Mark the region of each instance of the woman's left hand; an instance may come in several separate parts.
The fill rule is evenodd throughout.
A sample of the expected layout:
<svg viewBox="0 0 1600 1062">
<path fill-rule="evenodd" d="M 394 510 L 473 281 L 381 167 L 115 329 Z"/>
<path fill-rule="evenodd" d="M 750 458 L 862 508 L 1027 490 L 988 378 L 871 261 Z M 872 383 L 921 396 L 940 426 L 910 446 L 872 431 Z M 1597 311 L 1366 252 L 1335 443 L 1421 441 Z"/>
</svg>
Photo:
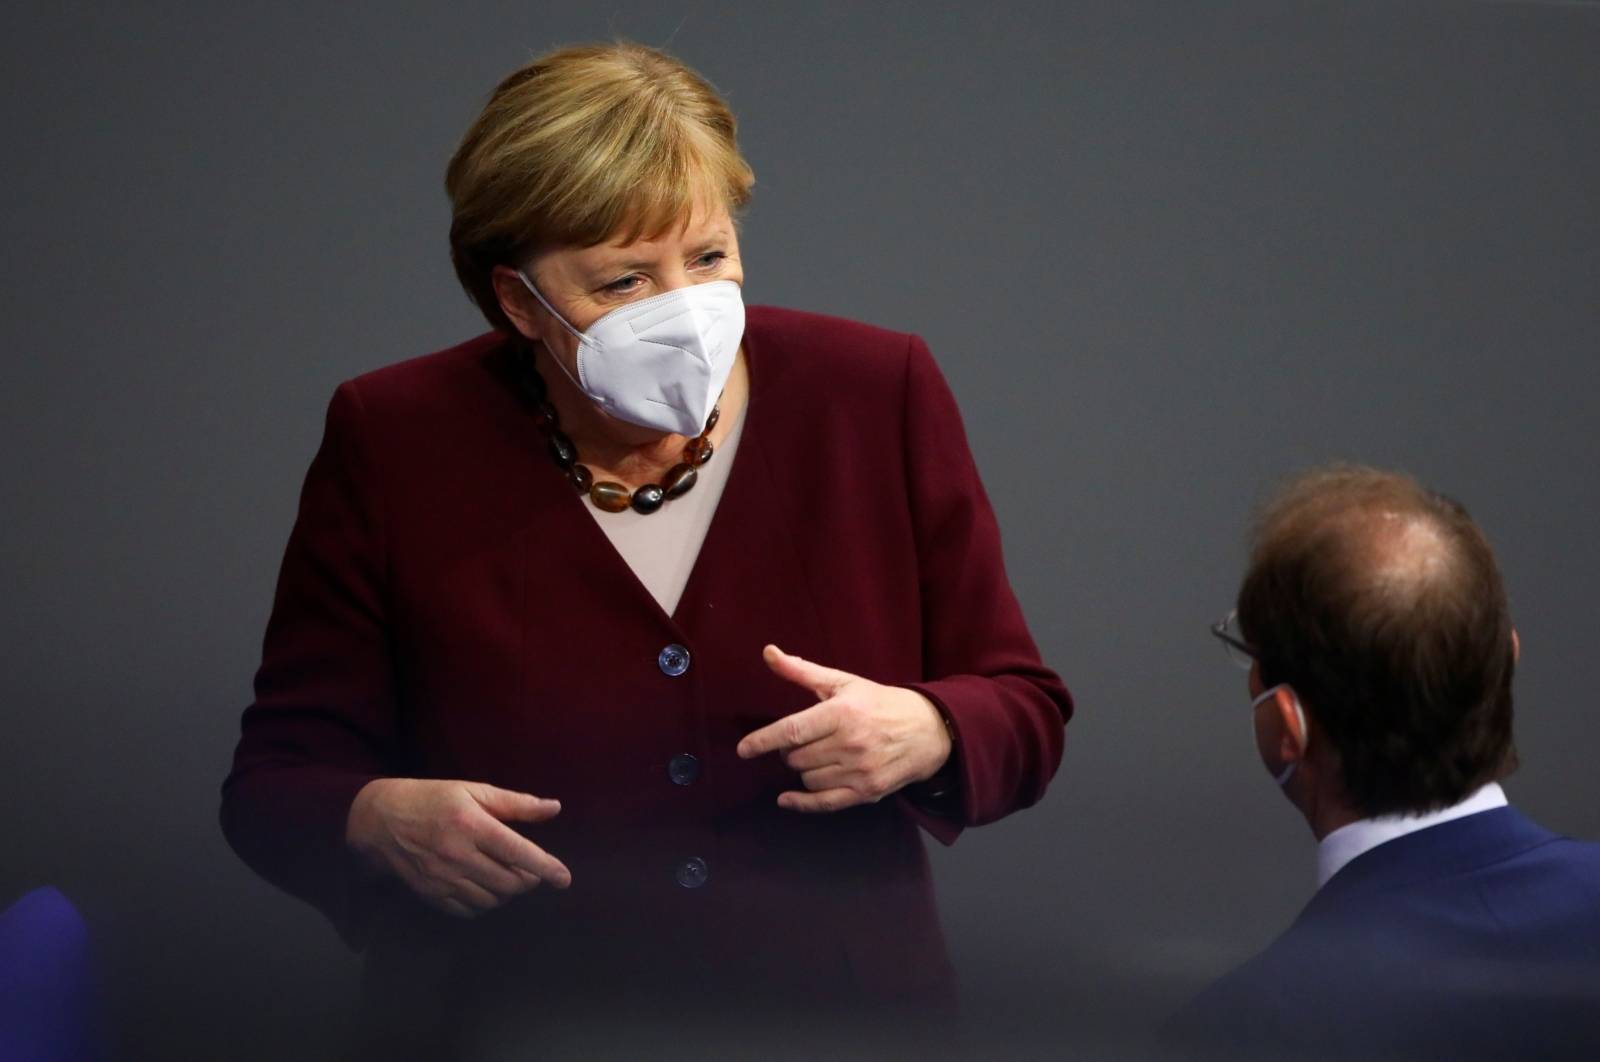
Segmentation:
<svg viewBox="0 0 1600 1062">
<path fill-rule="evenodd" d="M 768 644 L 763 659 L 778 676 L 812 691 L 821 703 L 788 716 L 742 738 L 736 753 L 745 759 L 780 751 L 786 764 L 798 772 L 806 791 L 787 790 L 778 797 L 780 807 L 802 812 L 831 812 L 862 804 L 876 802 L 910 784 L 931 778 L 949 759 L 953 743 L 941 715 L 930 700 L 914 690 L 882 685 L 846 672 L 812 663 Z"/>
</svg>

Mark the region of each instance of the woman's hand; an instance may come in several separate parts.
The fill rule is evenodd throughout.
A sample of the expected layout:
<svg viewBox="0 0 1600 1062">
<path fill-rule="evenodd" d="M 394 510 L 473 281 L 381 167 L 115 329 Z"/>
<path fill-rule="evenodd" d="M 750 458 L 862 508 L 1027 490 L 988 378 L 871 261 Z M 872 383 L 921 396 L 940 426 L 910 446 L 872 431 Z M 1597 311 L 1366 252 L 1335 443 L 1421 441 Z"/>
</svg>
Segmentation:
<svg viewBox="0 0 1600 1062">
<path fill-rule="evenodd" d="M 474 782 L 392 778 L 371 781 L 358 792 L 347 818 L 346 842 L 376 867 L 398 877 L 421 898 L 447 913 L 470 918 L 546 881 L 561 889 L 571 884 L 571 873 L 562 863 L 506 825 L 505 821 L 542 822 L 560 813 L 559 802 Z"/>
<path fill-rule="evenodd" d="M 769 645 L 763 650 L 766 663 L 778 676 L 811 690 L 821 702 L 743 737 L 736 752 L 745 760 L 778 750 L 789 767 L 799 772 L 806 791 L 786 791 L 777 798 L 780 806 L 795 811 L 830 812 L 880 800 L 910 784 L 931 778 L 947 761 L 953 748 L 949 732 L 933 702 L 916 691 L 879 684 L 848 673 L 814 664 Z"/>
</svg>

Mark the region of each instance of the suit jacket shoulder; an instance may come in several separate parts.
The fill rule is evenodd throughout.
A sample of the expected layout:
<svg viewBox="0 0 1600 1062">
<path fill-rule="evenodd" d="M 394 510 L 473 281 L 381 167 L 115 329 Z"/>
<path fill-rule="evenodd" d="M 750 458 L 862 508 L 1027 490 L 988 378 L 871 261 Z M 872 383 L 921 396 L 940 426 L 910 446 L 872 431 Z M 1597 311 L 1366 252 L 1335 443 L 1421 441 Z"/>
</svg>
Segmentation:
<svg viewBox="0 0 1600 1062">
<path fill-rule="evenodd" d="M 1275 1051 L 1306 1050 L 1332 1057 L 1354 1057 L 1389 1049 L 1454 1052 L 1453 1057 L 1563 1057 L 1573 1043 L 1593 1045 L 1600 1023 L 1600 847 L 1548 832 L 1508 807 L 1412 833 L 1366 852 L 1323 886 L 1291 927 L 1266 950 L 1204 991 L 1175 1021 L 1173 1031 L 1192 1038 Z"/>
</svg>

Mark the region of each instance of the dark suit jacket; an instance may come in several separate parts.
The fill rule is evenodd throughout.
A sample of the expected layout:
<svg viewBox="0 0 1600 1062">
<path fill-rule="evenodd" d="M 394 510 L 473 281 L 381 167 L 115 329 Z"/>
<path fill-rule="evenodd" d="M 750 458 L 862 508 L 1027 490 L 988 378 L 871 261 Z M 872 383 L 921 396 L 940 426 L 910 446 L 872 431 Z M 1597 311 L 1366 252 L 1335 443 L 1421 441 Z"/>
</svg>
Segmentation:
<svg viewBox="0 0 1600 1062">
<path fill-rule="evenodd" d="M 543 986 L 703 983 L 879 998 L 948 996 L 949 978 L 918 822 L 948 844 L 964 826 L 987 823 L 1038 801 L 1058 764 L 1071 700 L 1056 675 L 1043 666 L 1003 570 L 999 532 L 970 455 L 955 401 L 920 339 L 821 316 L 754 306 L 744 340 L 752 380 L 747 421 L 726 488 L 679 606 L 667 616 L 632 574 L 558 470 L 513 383 L 512 346 L 497 334 L 365 375 L 337 388 L 285 557 L 255 690 L 222 801 L 223 828 L 238 853 L 263 876 L 323 909 L 347 938 L 388 968 L 425 954 L 415 969 L 528 966 L 517 974 Z M 570 891 L 539 890 L 468 926 L 430 915 L 400 891 L 353 875 L 342 835 L 354 793 L 379 775 L 473 779 L 562 800 L 560 818 L 526 831 L 573 869 Z M 772 677 L 760 656 L 767 641 L 825 664 L 922 691 L 946 712 L 955 729 L 961 798 L 948 819 L 929 816 L 901 798 L 833 815 L 807 816 L 777 809 L 774 797 L 798 780 L 776 757 L 740 762 L 734 747 L 744 733 L 815 702 L 809 693 Z M 679 752 L 697 756 L 704 769 L 691 785 L 673 784 L 667 764 Z M 709 869 L 704 887 L 680 887 L 676 872 L 691 857 Z M 688 650 L 687 673 L 667 675 L 658 659 L 669 645 Z"/>
<path fill-rule="evenodd" d="M 1189 1044 L 1209 1044 L 1230 1057 L 1299 1057 L 1465 1059 L 1600 1058 L 1600 845 L 1567 839 L 1539 827 L 1511 808 L 1501 808 L 1464 817 L 1381 844 L 1350 862 L 1323 886 L 1289 930 L 1266 951 L 1201 994 L 1175 1022 L 1171 1033 Z"/>
<path fill-rule="evenodd" d="M 0 1058 L 10 1062 L 83 1062 L 108 1056 L 101 1026 L 99 980 L 87 925 L 77 909 L 58 889 L 46 886 L 29 892 L 7 908 L 0 909 Z"/>
</svg>

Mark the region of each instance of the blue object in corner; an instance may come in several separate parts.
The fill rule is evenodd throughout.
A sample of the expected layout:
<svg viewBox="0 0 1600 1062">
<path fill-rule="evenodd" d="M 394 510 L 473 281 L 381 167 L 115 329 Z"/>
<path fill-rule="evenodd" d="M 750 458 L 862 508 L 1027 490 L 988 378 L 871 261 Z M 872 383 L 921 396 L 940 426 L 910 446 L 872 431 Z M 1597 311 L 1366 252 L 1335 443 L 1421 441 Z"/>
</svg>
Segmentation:
<svg viewBox="0 0 1600 1062">
<path fill-rule="evenodd" d="M 94 971 L 87 927 L 79 912 L 58 889 L 43 886 L 28 893 L 0 915 L 0 1058 L 8 1062 L 76 1062 L 101 1057 Z"/>
</svg>

